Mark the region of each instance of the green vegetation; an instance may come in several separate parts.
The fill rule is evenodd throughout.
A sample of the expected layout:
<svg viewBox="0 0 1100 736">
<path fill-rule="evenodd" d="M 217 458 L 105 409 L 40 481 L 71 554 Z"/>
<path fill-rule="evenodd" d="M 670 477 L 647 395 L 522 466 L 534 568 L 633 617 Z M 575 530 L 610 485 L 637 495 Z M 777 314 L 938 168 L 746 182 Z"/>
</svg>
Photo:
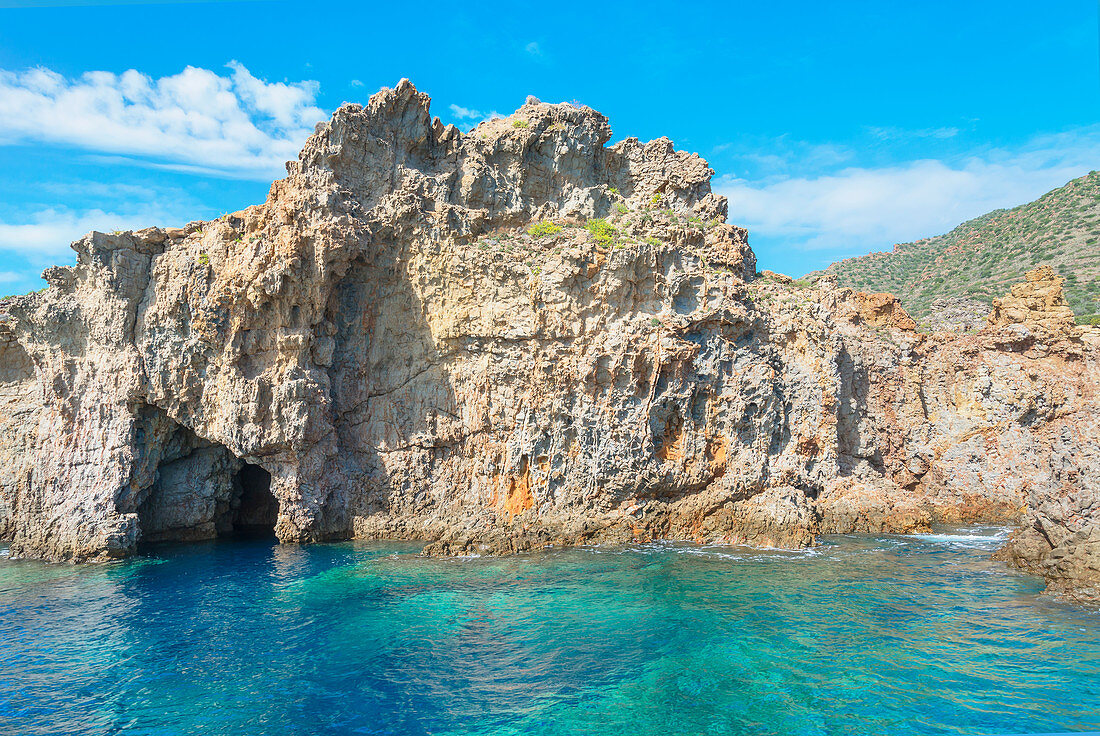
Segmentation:
<svg viewBox="0 0 1100 736">
<path fill-rule="evenodd" d="M 614 187 L 610 187 L 612 188 L 609 188 L 609 192 L 613 197 L 617 197 L 620 196 L 620 192 L 618 188 Z"/>
<path fill-rule="evenodd" d="M 615 204 L 616 211 L 620 214 L 625 214 L 630 210 L 625 204 L 620 202 Z"/>
<path fill-rule="evenodd" d="M 199 263 L 204 266 L 208 266 L 210 262 L 208 254 L 205 252 L 200 252 L 198 259 Z"/>
<path fill-rule="evenodd" d="M 548 221 L 540 221 L 530 226 L 527 231 L 528 235 L 538 239 L 555 234 L 562 231 L 563 227 Z"/>
<path fill-rule="evenodd" d="M 1100 172 L 1094 171 L 1029 203 L 1007 210 L 997 210 L 964 223 L 947 234 L 895 246 L 892 252 L 874 253 L 832 264 L 825 272 L 836 274 L 840 285 L 872 292 L 889 292 L 898 296 L 907 310 L 919 323 L 929 316 L 932 302 L 943 297 L 967 297 L 987 304 L 1001 296 L 1029 270 L 1046 263 L 1066 279 L 1066 297 L 1075 314 L 1085 318 L 1100 314 Z"/>
<path fill-rule="evenodd" d="M 513 128 L 517 128 L 521 129 L 529 127 L 529 122 L 525 120 L 517 119 L 512 122 Z"/>
<path fill-rule="evenodd" d="M 586 228 L 593 236 L 597 244 L 605 246 L 610 244 L 615 238 L 618 230 L 603 219 L 593 219 L 586 222 Z"/>
<path fill-rule="evenodd" d="M 662 197 L 660 193 L 655 193 L 651 199 L 651 204 L 656 205 L 662 201 Z"/>
</svg>

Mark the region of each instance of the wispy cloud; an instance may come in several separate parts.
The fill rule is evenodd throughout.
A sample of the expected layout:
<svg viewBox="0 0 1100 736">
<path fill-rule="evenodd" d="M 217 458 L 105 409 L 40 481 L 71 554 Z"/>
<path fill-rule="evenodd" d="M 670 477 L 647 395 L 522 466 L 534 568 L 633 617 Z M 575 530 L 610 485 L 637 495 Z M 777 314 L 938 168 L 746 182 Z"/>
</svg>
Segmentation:
<svg viewBox="0 0 1100 736">
<path fill-rule="evenodd" d="M 40 267 L 68 259 L 71 255 L 69 244 L 91 230 L 110 231 L 118 229 L 134 229 L 156 224 L 183 224 L 186 218 L 178 217 L 173 220 L 170 214 L 161 208 L 151 207 L 128 208 L 111 211 L 96 209 L 73 210 L 59 207 L 39 210 L 29 215 L 24 222 L 16 223 L 0 222 L 0 251 L 16 252 L 25 256 L 35 265 Z"/>
<path fill-rule="evenodd" d="M 877 139 L 890 141 L 912 139 L 941 139 L 953 138 L 961 132 L 959 128 L 951 126 L 917 129 L 893 127 L 878 127 L 872 126 L 867 128 L 868 133 Z"/>
<path fill-rule="evenodd" d="M 743 136 L 733 141 L 714 146 L 710 151 L 711 155 L 723 154 L 732 161 L 731 176 L 758 181 L 769 181 L 784 178 L 797 173 L 804 175 L 808 172 L 821 172 L 833 170 L 856 159 L 858 154 L 850 146 L 834 143 L 814 143 L 795 139 L 787 135 L 774 137 L 760 136 Z"/>
<path fill-rule="evenodd" d="M 779 175 L 753 179 L 731 175 L 718 178 L 714 188 L 729 199 L 729 221 L 749 227 L 751 233 L 786 242 L 788 247 L 803 251 L 825 251 L 832 259 L 889 248 L 893 244 L 945 232 L 966 220 L 994 209 L 1014 206 L 1031 200 L 1072 179 L 1100 166 L 1100 125 L 1055 135 L 1038 137 L 1014 150 L 990 149 L 954 161 L 918 160 L 877 168 L 849 166 L 818 175 L 792 175 L 789 161 L 778 164 Z"/>
<path fill-rule="evenodd" d="M 328 116 L 316 104 L 317 82 L 273 83 L 255 77 L 241 63 L 231 62 L 225 74 L 189 66 L 178 74 L 154 78 L 132 69 L 121 74 L 100 71 L 69 78 L 43 67 L 17 73 L 0 69 L 0 143 L 34 142 L 66 145 L 98 153 L 143 158 L 160 165 L 195 168 L 203 172 L 265 180 L 281 174 L 283 162 L 294 157 L 316 122 Z"/>
<path fill-rule="evenodd" d="M 543 55 L 540 47 L 538 43 L 533 41 L 525 45 L 525 50 L 529 55 L 539 57 Z"/>
<path fill-rule="evenodd" d="M 209 208 L 202 205 L 186 192 L 171 187 L 74 181 L 42 183 L 39 189 L 60 201 L 81 201 L 83 206 L 64 206 L 38 207 L 17 215 L 10 210 L 0 222 L 0 259 L 5 253 L 19 255 L 34 269 L 71 259 L 70 243 L 91 230 L 105 231 L 137 229 L 154 225 L 166 226 L 183 224 L 209 213 Z"/>
<path fill-rule="evenodd" d="M 450 104 L 449 109 L 459 128 L 465 131 L 469 131 L 482 122 L 505 117 L 495 109 L 487 113 L 474 109 L 465 107 L 455 104 Z"/>
<path fill-rule="evenodd" d="M 452 114 L 455 118 L 460 120 L 473 119 L 481 119 L 485 116 L 480 111 L 450 103 L 449 108 Z"/>
</svg>

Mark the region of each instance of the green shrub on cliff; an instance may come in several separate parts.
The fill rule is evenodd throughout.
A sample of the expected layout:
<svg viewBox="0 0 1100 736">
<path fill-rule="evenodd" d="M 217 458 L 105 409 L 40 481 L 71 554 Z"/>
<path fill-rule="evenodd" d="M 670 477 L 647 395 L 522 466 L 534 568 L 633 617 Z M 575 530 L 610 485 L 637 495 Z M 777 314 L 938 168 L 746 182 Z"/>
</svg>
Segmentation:
<svg viewBox="0 0 1100 736">
<path fill-rule="evenodd" d="M 586 228 L 593 236 L 597 244 L 605 246 L 610 244 L 614 239 L 618 231 L 603 218 L 590 220 L 586 224 Z"/>
<path fill-rule="evenodd" d="M 562 227 L 549 221 L 540 221 L 530 226 L 527 231 L 528 235 L 538 239 L 561 232 Z"/>
</svg>

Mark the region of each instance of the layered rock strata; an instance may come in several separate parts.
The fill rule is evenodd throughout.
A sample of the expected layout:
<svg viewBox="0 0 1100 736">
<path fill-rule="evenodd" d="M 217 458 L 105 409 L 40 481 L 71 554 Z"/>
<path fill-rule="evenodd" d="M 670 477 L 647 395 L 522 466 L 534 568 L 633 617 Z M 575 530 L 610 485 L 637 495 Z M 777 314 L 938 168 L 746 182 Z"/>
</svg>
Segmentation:
<svg viewBox="0 0 1100 736">
<path fill-rule="evenodd" d="M 629 138 L 610 147 L 607 119 L 589 108 L 529 101 L 514 114 L 463 133 L 430 117 L 428 98 L 404 82 L 373 97 L 367 106 L 345 105 L 317 130 L 263 205 L 183 228 L 89 235 L 74 244 L 78 265 L 47 270 L 48 290 L 4 303 L 0 335 L 0 530 L 14 554 L 58 560 L 102 559 L 131 553 L 141 541 L 206 538 L 242 529 L 268 528 L 284 543 L 356 537 L 422 539 L 431 553 L 503 553 L 554 545 L 670 538 L 805 547 L 822 533 L 927 531 L 933 523 L 1020 520 L 1044 540 L 1022 534 L 1013 559 L 1059 580 L 1090 575 L 1095 500 L 1096 350 L 1088 335 L 1050 332 L 1051 317 L 1028 300 L 1006 305 L 978 335 L 922 335 L 892 296 L 760 277 L 744 230 L 725 223 L 726 200 L 711 193 L 708 164 L 661 139 L 644 144 Z"/>
</svg>

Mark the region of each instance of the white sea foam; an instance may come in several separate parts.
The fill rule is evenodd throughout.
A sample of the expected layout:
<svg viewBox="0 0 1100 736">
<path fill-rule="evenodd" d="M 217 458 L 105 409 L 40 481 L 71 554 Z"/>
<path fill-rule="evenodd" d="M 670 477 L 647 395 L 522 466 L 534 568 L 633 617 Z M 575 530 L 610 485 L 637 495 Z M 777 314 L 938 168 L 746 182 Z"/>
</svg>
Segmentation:
<svg viewBox="0 0 1100 736">
<path fill-rule="evenodd" d="M 812 557 L 820 555 L 821 551 L 816 548 L 793 549 L 764 546 L 738 545 L 717 547 L 682 547 L 674 549 L 676 553 L 731 559 L 786 559 L 800 557 Z"/>
<path fill-rule="evenodd" d="M 978 529 L 960 529 L 950 533 L 913 534 L 904 536 L 908 538 L 919 540 L 927 543 L 966 547 L 976 547 L 997 546 L 1007 540 L 1010 532 L 1009 528 L 982 528 Z"/>
<path fill-rule="evenodd" d="M 626 545 L 610 544 L 588 544 L 578 548 L 592 554 L 609 554 L 613 555 L 636 554 L 646 555 L 669 554 L 688 555 L 714 559 L 743 560 L 779 560 L 822 555 L 821 549 L 816 548 L 792 549 L 743 545 L 713 545 L 701 546 L 682 541 L 663 540 L 654 542 Z"/>
</svg>

